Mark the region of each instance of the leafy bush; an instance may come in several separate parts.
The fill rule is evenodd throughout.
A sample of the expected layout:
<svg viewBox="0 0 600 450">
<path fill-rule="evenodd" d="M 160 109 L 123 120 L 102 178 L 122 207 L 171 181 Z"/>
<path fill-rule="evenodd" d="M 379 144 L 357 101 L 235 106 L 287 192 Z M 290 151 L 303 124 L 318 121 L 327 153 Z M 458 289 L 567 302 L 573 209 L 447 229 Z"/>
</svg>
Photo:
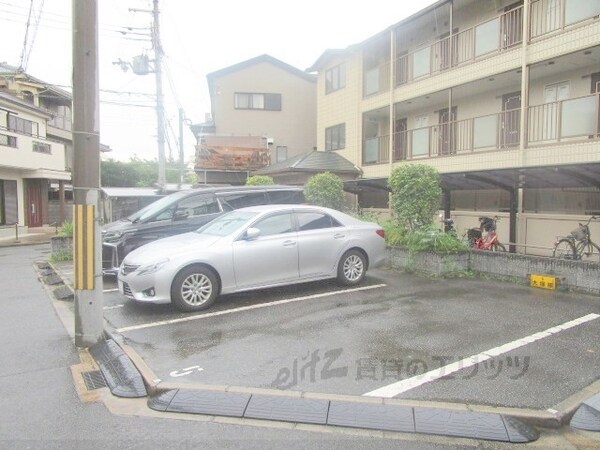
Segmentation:
<svg viewBox="0 0 600 450">
<path fill-rule="evenodd" d="M 388 245 L 394 246 L 399 245 L 401 246 L 404 245 L 405 239 L 407 233 L 406 229 L 398 225 L 395 221 L 391 220 L 387 220 L 382 224 L 385 234 L 385 239 Z"/>
<path fill-rule="evenodd" d="M 308 202 L 312 204 L 339 210 L 344 210 L 344 198 L 343 183 L 342 179 L 338 176 L 329 172 L 325 172 L 312 176 L 307 182 L 305 188 L 305 197 Z"/>
<path fill-rule="evenodd" d="M 447 252 L 467 250 L 466 244 L 459 239 L 455 234 L 450 233 L 446 233 L 438 229 L 431 227 L 423 228 L 406 233 L 399 244 L 408 248 L 410 252 L 419 251 L 430 251 Z"/>
<path fill-rule="evenodd" d="M 71 250 L 69 249 L 61 249 L 59 250 L 54 252 L 50 255 L 49 260 L 52 262 L 57 262 L 70 261 L 73 259 L 73 255 Z"/>
<path fill-rule="evenodd" d="M 251 176 L 247 178 L 246 183 L 247 186 L 272 185 L 276 184 L 275 183 L 272 177 L 268 176 L 265 176 L 257 175 L 255 176 Z"/>
<path fill-rule="evenodd" d="M 405 164 L 394 168 L 388 182 L 392 192 L 392 207 L 394 214 L 400 225 L 412 230 L 431 227 L 433 219 L 440 206 L 441 191 L 438 172 L 430 166 L 421 164 Z"/>
<path fill-rule="evenodd" d="M 63 236 L 71 237 L 73 236 L 74 226 L 72 222 L 70 221 L 64 221 L 61 226 L 61 229 L 58 235 Z"/>
</svg>

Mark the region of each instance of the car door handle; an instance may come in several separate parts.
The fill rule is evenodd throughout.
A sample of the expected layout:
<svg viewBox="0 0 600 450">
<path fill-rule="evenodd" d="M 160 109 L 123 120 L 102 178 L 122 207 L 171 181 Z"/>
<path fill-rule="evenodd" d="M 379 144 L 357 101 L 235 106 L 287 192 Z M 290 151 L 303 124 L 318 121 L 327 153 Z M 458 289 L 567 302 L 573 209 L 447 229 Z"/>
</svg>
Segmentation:
<svg viewBox="0 0 600 450">
<path fill-rule="evenodd" d="M 345 234 L 341 233 L 337 233 L 335 234 L 334 235 L 334 239 L 341 239 L 345 238 Z"/>
<path fill-rule="evenodd" d="M 286 240 L 288 241 L 284 241 L 283 244 L 284 247 L 291 247 L 296 245 L 296 241 L 290 240 Z"/>
</svg>

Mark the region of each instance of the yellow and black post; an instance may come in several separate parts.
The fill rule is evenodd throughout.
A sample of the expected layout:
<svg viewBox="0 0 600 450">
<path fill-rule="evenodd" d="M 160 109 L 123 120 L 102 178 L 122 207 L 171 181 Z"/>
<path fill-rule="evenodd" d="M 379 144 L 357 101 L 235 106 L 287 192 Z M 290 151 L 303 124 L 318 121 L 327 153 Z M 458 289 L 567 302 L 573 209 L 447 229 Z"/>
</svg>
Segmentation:
<svg viewBox="0 0 600 450">
<path fill-rule="evenodd" d="M 101 243 L 98 208 L 100 181 L 99 97 L 97 0 L 72 0 L 73 13 L 72 38 L 73 44 L 73 161 L 74 219 L 75 322 L 75 344 L 79 347 L 88 347 L 100 341 L 103 336 Z"/>
</svg>

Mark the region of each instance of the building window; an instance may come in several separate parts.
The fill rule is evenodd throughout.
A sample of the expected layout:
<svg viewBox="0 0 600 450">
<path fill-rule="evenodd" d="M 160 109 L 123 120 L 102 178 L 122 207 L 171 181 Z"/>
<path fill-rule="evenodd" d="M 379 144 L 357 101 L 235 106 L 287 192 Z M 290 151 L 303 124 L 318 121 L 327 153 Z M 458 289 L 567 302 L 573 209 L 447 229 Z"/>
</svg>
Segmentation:
<svg viewBox="0 0 600 450">
<path fill-rule="evenodd" d="M 345 148 L 345 124 L 340 124 L 332 127 L 326 128 L 325 133 L 325 150 L 328 151 L 337 150 Z"/>
<path fill-rule="evenodd" d="M 51 154 L 51 145 L 46 143 L 37 142 L 33 142 L 33 151 L 38 153 Z"/>
<path fill-rule="evenodd" d="M 288 158 L 287 154 L 288 150 L 287 146 L 277 146 L 276 149 L 276 163 L 284 161 Z"/>
<path fill-rule="evenodd" d="M 8 130 L 18 133 L 29 135 L 38 135 L 39 131 L 37 123 L 9 114 L 8 117 Z"/>
<path fill-rule="evenodd" d="M 3 134 L 0 134 L 0 146 L 14 147 L 15 149 L 17 146 L 17 139 L 16 137 Z"/>
<path fill-rule="evenodd" d="M 235 109 L 247 109 L 262 110 L 281 111 L 281 94 L 277 94 L 243 93 L 235 93 L 234 104 Z"/>
<path fill-rule="evenodd" d="M 341 64 L 326 71 L 326 94 L 334 92 L 340 89 L 345 88 L 346 84 L 346 73 L 345 64 Z"/>
</svg>

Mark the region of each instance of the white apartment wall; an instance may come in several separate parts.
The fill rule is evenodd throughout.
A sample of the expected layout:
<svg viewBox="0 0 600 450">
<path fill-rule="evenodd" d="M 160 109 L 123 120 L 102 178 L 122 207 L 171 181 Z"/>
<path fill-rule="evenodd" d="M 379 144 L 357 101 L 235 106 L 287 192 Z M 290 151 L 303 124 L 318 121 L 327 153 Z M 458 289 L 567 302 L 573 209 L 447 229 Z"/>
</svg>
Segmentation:
<svg viewBox="0 0 600 450">
<path fill-rule="evenodd" d="M 250 67 L 219 77 L 215 82 L 216 93 L 214 99 L 216 135 L 250 135 L 274 138 L 273 153 L 278 145 L 288 146 L 288 157 L 310 151 L 317 145 L 316 136 L 316 95 L 317 84 L 301 78 L 286 70 L 269 63 L 258 63 Z M 246 93 L 268 93 L 281 94 L 281 111 L 253 110 L 235 110 L 234 105 L 234 96 L 235 92 Z"/>
</svg>

